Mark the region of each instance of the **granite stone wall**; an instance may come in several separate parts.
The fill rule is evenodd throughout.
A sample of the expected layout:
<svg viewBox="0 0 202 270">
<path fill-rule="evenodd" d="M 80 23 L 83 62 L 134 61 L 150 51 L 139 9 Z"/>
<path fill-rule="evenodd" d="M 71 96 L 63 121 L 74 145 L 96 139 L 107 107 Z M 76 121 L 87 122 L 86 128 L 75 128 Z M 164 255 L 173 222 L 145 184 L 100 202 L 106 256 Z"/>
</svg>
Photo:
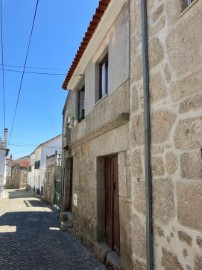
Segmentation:
<svg viewBox="0 0 202 270">
<path fill-rule="evenodd" d="M 153 206 L 155 269 L 202 269 L 202 247 L 201 243 L 202 231 L 202 159 L 201 155 L 202 143 L 202 37 L 201 33 L 202 25 L 202 1 L 196 1 L 185 10 L 182 1 L 170 0 L 148 0 L 149 65 L 150 69 L 151 130 L 152 152 Z M 145 204 L 144 151 L 143 104 L 141 25 L 141 1 L 132 0 L 130 4 L 130 30 L 131 85 L 130 89 L 131 105 L 130 137 L 132 173 L 133 207 L 132 213 L 133 219 L 133 235 L 132 239 L 133 247 L 133 269 L 146 269 L 145 230 Z"/>
</svg>

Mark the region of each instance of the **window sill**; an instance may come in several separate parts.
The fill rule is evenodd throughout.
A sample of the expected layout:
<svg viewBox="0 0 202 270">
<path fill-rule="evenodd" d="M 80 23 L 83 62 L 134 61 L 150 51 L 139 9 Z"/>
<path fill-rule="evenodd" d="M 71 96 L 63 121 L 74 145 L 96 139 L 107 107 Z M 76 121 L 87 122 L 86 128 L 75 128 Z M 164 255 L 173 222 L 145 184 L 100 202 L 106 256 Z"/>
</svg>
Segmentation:
<svg viewBox="0 0 202 270">
<path fill-rule="evenodd" d="M 187 11 L 188 13 L 188 10 L 199 0 L 196 0 L 193 2 L 184 9 L 180 15 L 181 18 Z"/>
<path fill-rule="evenodd" d="M 95 103 L 94 107 L 95 107 L 99 104 L 107 97 L 108 97 L 108 94 L 107 94 L 104 96 Z"/>
</svg>

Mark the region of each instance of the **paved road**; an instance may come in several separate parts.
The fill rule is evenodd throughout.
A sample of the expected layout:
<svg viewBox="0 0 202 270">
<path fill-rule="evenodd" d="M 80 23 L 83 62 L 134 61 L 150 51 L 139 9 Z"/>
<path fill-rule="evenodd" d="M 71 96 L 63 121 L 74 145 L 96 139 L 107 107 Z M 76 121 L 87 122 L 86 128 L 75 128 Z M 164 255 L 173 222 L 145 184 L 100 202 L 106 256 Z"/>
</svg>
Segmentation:
<svg viewBox="0 0 202 270">
<path fill-rule="evenodd" d="M 4 190 L 4 198 L 0 198 L 0 270 L 28 270 L 32 269 L 43 270 L 91 270 L 106 269 L 104 265 L 97 260 L 91 252 L 82 245 L 80 241 L 68 232 L 59 231 L 59 222 L 57 218 L 57 213 L 51 208 L 24 190 Z"/>
</svg>

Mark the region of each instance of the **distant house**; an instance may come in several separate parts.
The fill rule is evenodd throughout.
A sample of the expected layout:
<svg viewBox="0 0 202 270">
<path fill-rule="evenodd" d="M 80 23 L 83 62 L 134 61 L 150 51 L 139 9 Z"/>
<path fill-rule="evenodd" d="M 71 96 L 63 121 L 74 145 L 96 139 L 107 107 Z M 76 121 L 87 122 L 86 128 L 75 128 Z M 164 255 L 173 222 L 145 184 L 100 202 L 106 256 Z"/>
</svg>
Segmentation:
<svg viewBox="0 0 202 270">
<path fill-rule="evenodd" d="M 28 172 L 30 164 L 29 156 L 28 156 L 15 160 L 10 160 L 7 162 L 8 170 L 9 170 L 7 175 L 6 188 L 13 188 L 15 189 L 26 188 L 28 176 Z M 11 172 L 11 176 L 10 174 Z"/>
<path fill-rule="evenodd" d="M 28 189 L 37 194 L 42 195 L 44 194 L 45 172 L 46 172 L 46 158 L 47 154 L 48 156 L 52 155 L 57 151 L 60 155 L 62 151 L 62 135 L 59 135 L 39 145 L 30 156 L 30 166 L 28 176 L 28 186 L 27 184 Z"/>
<path fill-rule="evenodd" d="M 4 139 L 1 139 L 0 137 L 0 197 L 4 196 L 3 195 L 3 190 L 5 183 L 5 163 L 6 157 L 8 153 L 9 150 L 7 148 L 7 135 L 8 129 L 5 128 L 4 131 Z"/>
<path fill-rule="evenodd" d="M 46 171 L 45 175 L 44 192 L 44 200 L 52 205 L 55 204 L 59 207 L 61 206 L 60 198 L 61 184 L 61 154 L 58 154 L 57 150 L 56 152 L 55 150 L 55 154 L 50 156 L 47 156 L 46 159 Z"/>
</svg>

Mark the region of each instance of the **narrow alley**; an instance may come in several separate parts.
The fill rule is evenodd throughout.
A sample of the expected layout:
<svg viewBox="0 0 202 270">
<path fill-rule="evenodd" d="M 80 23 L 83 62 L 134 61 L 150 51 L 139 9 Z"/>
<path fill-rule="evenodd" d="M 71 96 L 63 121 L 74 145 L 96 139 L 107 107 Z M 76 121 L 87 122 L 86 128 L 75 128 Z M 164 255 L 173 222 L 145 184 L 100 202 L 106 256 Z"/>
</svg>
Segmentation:
<svg viewBox="0 0 202 270">
<path fill-rule="evenodd" d="M 36 197 L 32 197 L 32 195 L 25 190 L 13 190 L 5 190 L 3 198 L 0 198 L 0 270 L 24 270 L 35 269 L 39 270 L 76 269 L 85 269 L 89 270 L 94 269 L 107 269 L 104 265 L 98 261 L 92 253 L 82 245 L 82 243 L 70 233 L 61 231 L 59 228 L 58 212 L 44 203 Z"/>
</svg>

